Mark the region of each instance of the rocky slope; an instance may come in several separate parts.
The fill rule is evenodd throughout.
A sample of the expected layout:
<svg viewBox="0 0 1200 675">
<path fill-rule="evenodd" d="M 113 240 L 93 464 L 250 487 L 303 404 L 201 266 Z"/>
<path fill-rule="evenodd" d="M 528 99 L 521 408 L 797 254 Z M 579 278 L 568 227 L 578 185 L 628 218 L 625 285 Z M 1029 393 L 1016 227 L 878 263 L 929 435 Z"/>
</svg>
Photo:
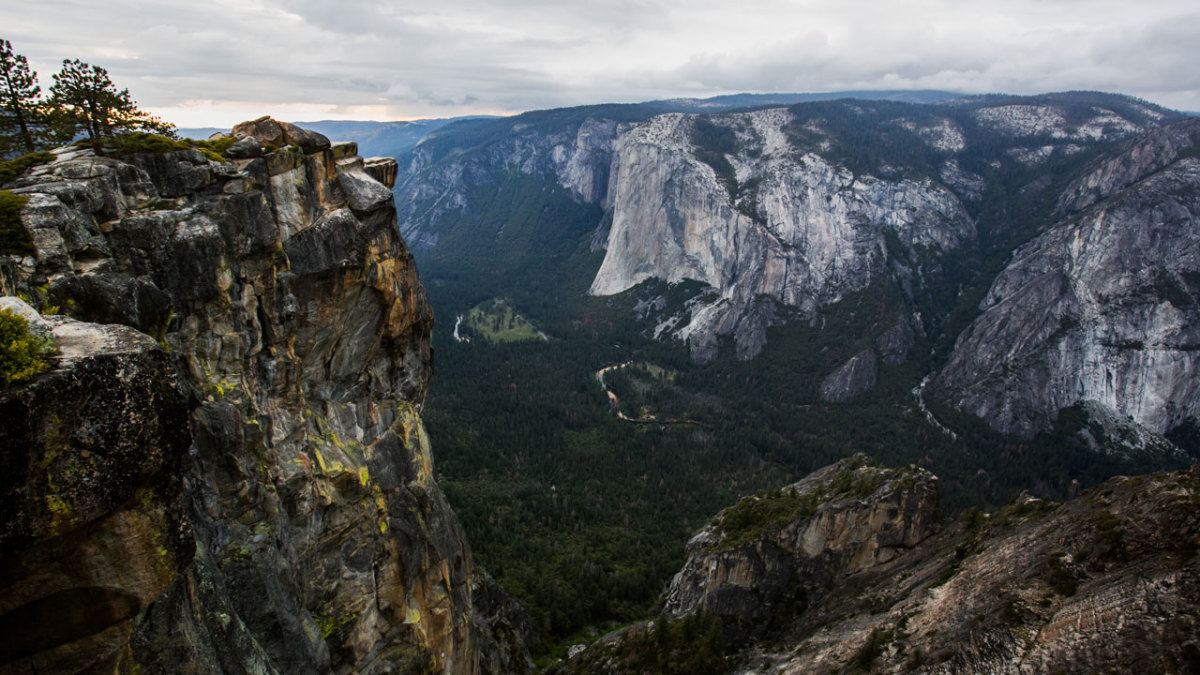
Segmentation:
<svg viewBox="0 0 1200 675">
<path fill-rule="evenodd" d="M 781 605 L 812 602 L 840 576 L 861 571 L 889 561 L 929 537 L 935 521 L 936 496 L 934 486 L 937 478 L 918 469 L 890 470 L 871 465 L 862 454 L 819 470 L 776 494 L 749 498 L 723 512 L 689 541 L 687 561 L 666 592 L 665 613 L 677 617 L 701 610 L 732 618 L 752 631 Z"/>
<path fill-rule="evenodd" d="M 527 668 L 521 615 L 475 564 L 457 521 L 433 479 L 431 450 L 419 414 L 430 376 L 432 315 L 412 259 L 399 235 L 389 186 L 395 162 L 362 160 L 351 143 L 331 146 L 323 136 L 265 118 L 236 127 L 231 161 L 212 161 L 196 150 L 112 159 L 70 149 L 7 188 L 29 198 L 21 216 L 37 247 L 37 256 L 3 259 L 4 288 L 92 323 L 66 322 L 54 329 L 98 335 L 79 358 L 64 356 L 57 370 L 3 396 L 3 406 L 35 413 L 2 444 L 10 466 L 26 467 L 5 485 L 5 531 L 2 623 L 21 630 L 7 633 L 3 672 L 74 672 L 82 667 L 147 672 L 519 672 Z M 109 391 L 137 412 L 102 404 L 94 392 Z M 73 561 L 60 569 L 41 564 L 54 559 Z M 129 437 L 129 447 L 104 441 Z"/>
<path fill-rule="evenodd" d="M 1200 469 L 1135 478 L 1117 478 L 1062 506 L 1026 497 L 991 517 L 974 512 L 955 523 L 939 525 L 931 518 L 935 496 L 932 477 L 916 469 L 888 470 L 842 463 L 821 471 L 793 487 L 796 495 L 817 495 L 803 510 L 780 511 L 777 497 L 756 498 L 726 510 L 691 541 L 688 561 L 667 592 L 666 614 L 655 622 L 609 636 L 560 666 L 562 672 L 636 673 L 633 664 L 645 662 L 646 652 L 667 645 L 656 633 L 672 623 L 669 617 L 704 611 L 721 618 L 727 654 L 712 671 L 754 673 L 913 672 L 945 673 L 1092 672 L 1192 672 L 1200 666 L 1200 510 Z M 767 523 L 751 530 L 729 527 L 734 523 Z M 852 486 L 873 475 L 857 493 Z"/>
<path fill-rule="evenodd" d="M 1028 437 L 1050 426 L 1060 409 L 1083 403 L 1117 419 L 1130 419 L 1153 432 L 1164 433 L 1200 415 L 1200 158 L 1200 123 L 1189 119 L 1138 138 L 1123 150 L 1098 162 L 1057 199 L 1062 221 L 1020 250 L 992 285 L 982 303 L 983 314 L 959 337 L 954 352 L 936 381 L 952 404 L 983 418 L 996 429 Z"/>
<path fill-rule="evenodd" d="M 803 318 L 884 276 L 895 276 L 911 293 L 913 284 L 935 283 L 939 261 L 975 243 L 977 202 L 988 185 L 1057 157 L 1061 161 L 1093 144 L 1130 136 L 1169 117 L 1148 107 L 1089 107 L 1051 96 L 1020 103 L 990 105 L 985 101 L 965 101 L 960 106 L 926 107 L 844 103 L 698 117 L 662 116 L 622 133 L 614 153 L 610 198 L 612 213 L 606 256 L 590 290 L 597 295 L 619 293 L 647 279 L 704 281 L 718 293 L 670 319 L 672 334 L 690 343 L 694 358 L 703 362 L 714 357 L 716 336 L 734 334 L 740 359 L 754 357 L 765 342 L 762 300 L 769 297 Z M 1032 181 L 1025 192 L 1046 188 Z"/>
<path fill-rule="evenodd" d="M 404 176 L 396 191 L 401 232 L 417 248 L 433 248 L 451 225 L 443 225 L 443 220 L 452 220 L 460 214 L 478 213 L 479 206 L 471 202 L 473 189 L 509 174 L 521 175 L 556 184 L 578 201 L 598 203 L 605 201 L 612 144 L 616 135 L 617 121 L 600 116 L 588 117 L 563 124 L 553 124 L 548 127 L 513 122 L 510 132 L 470 153 L 444 149 L 436 142 L 420 144 L 404 159 L 406 163 L 401 169 Z"/>
</svg>

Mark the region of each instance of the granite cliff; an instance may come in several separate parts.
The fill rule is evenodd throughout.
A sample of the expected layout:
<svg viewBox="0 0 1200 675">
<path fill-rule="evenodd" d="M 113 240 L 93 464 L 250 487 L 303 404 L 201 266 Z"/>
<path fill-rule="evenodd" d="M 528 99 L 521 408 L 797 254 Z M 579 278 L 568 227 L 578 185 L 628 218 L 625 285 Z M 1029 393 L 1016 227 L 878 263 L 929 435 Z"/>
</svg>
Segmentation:
<svg viewBox="0 0 1200 675">
<path fill-rule="evenodd" d="M 707 362 L 716 356 L 716 340 L 719 335 L 734 334 L 741 359 L 755 356 L 765 342 L 764 297 L 775 300 L 807 317 L 820 307 L 862 288 L 888 267 L 888 236 L 912 253 L 916 246 L 942 253 L 974 238 L 974 222 L 951 189 L 927 179 L 888 180 L 859 174 L 793 143 L 788 132 L 795 119 L 786 108 L 707 117 L 668 115 L 654 118 L 622 134 L 615 150 L 611 182 L 612 222 L 607 239 L 607 253 L 589 291 L 599 296 L 620 293 L 651 277 L 672 283 L 690 279 L 703 282 L 718 292 L 670 320 L 670 333 L 689 343 L 694 359 Z M 698 155 L 706 142 L 698 138 L 698 124 L 705 124 L 707 133 L 728 139 L 714 154 Z"/>
<path fill-rule="evenodd" d="M 725 656 L 710 656 L 707 672 L 804 673 L 862 672 L 995 673 L 1048 672 L 1192 672 L 1200 666 L 1200 518 L 1194 504 L 1200 497 L 1200 469 L 1132 478 L 1117 477 L 1068 503 L 1057 504 L 1022 496 L 1009 507 L 989 516 L 974 511 L 951 523 L 935 520 L 935 478 L 920 469 L 886 469 L 863 463 L 861 456 L 833 465 L 776 494 L 748 498 L 723 512 L 691 540 L 688 559 L 665 595 L 665 611 L 657 620 L 611 634 L 559 666 L 559 672 L 615 673 L 640 672 L 655 650 L 671 649 L 662 635 L 683 618 L 705 614 L 720 618 L 721 633 L 712 632 L 707 641 L 723 645 Z"/>
<path fill-rule="evenodd" d="M 1050 427 L 1061 409 L 1080 404 L 1102 417 L 1129 420 L 1160 435 L 1200 416 L 1200 229 L 1200 122 L 1189 120 L 1152 131 L 1098 161 L 1057 198 L 1061 221 L 1018 251 L 993 283 L 981 305 L 983 313 L 963 332 L 936 383 L 955 406 L 981 417 L 997 429 L 1027 437 Z"/>
<path fill-rule="evenodd" d="M 1 260 L 5 294 L 22 294 L 47 312 L 72 316 L 49 319 L 61 353 L 55 370 L 0 396 L 6 419 L 1 446 L 8 465 L 18 468 L 5 479 L 0 623 L 7 627 L 2 672 L 75 672 L 85 669 L 131 672 L 522 672 L 528 667 L 522 613 L 477 566 L 455 516 L 433 479 L 431 447 L 419 416 L 431 373 L 431 313 L 411 255 L 399 235 L 390 188 L 397 172 L 394 160 L 363 160 L 353 144 L 332 145 L 321 135 L 264 118 L 235 127 L 226 160 L 194 150 L 106 158 L 71 148 L 4 188 L 29 199 L 20 215 L 37 248 L 36 255 Z"/>
</svg>

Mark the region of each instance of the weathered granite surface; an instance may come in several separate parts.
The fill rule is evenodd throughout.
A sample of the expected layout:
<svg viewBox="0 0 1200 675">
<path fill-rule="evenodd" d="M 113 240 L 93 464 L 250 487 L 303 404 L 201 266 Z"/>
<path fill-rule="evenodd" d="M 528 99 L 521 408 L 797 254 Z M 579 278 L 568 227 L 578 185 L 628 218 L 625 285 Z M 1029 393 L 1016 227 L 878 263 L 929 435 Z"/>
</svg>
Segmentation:
<svg viewBox="0 0 1200 675">
<path fill-rule="evenodd" d="M 148 403 L 140 415 L 156 420 L 174 444 L 158 452 L 170 458 L 178 509 L 182 553 L 133 565 L 165 565 L 163 579 L 110 613 L 124 633 L 103 635 L 104 643 L 124 645 L 115 653 L 121 669 L 145 672 L 520 672 L 528 668 L 520 612 L 476 567 L 460 526 L 433 479 L 431 447 L 419 415 L 431 373 L 430 333 L 433 319 L 411 255 L 398 232 L 391 191 L 374 176 L 394 175 L 394 162 L 364 162 L 350 145 L 332 146 L 323 136 L 265 118 L 235 127 L 246 157 L 221 164 L 194 151 L 112 158 L 68 151 L 7 187 L 30 198 L 21 216 L 39 248 L 36 257 L 2 260 L 4 287 L 109 330 L 130 334 L 181 390 L 169 411 Z M 53 660 L 54 640 L 44 636 L 19 647 L 20 657 L 39 673 L 67 671 Z M 17 465 L 38 465 L 41 447 L 5 444 Z M 96 507 L 96 518 L 115 518 L 130 498 L 124 491 Z M 143 484 L 166 459 L 151 467 L 118 466 Z M 87 392 L 101 383 L 83 386 L 61 405 L 86 409 Z M 55 617 L 27 608 L 0 620 Z M 86 619 L 84 628 L 109 631 L 103 620 Z M 163 519 L 152 502 L 143 517 Z M 126 542 L 131 557 L 139 556 L 138 542 Z M 28 387 L 45 387 L 51 373 Z"/>
<path fill-rule="evenodd" d="M 1119 152 L 1101 160 L 1059 197 L 1062 221 L 1019 250 L 992 285 L 982 303 L 983 313 L 959 336 L 952 355 L 935 382 L 949 402 L 984 419 L 996 429 L 1028 437 L 1050 426 L 1060 409 L 1079 403 L 1097 404 L 1119 418 L 1129 418 L 1153 432 L 1163 433 L 1200 414 L 1200 160 L 1194 154 L 1200 143 L 1200 123 L 1188 119 L 1140 137 Z"/>
<path fill-rule="evenodd" d="M 724 511 L 690 541 L 688 560 L 667 591 L 663 618 L 614 633 L 573 655 L 555 673 L 632 673 L 639 654 L 625 647 L 631 635 L 643 645 L 654 645 L 661 620 L 703 612 L 720 617 L 728 673 L 998 673 L 1193 672 L 1200 668 L 1200 491 L 1200 468 L 1168 474 L 1114 479 L 1063 505 L 1023 497 L 996 514 L 970 513 L 953 523 L 936 522 L 934 478 L 921 470 L 859 466 L 845 461 L 819 471 L 789 489 L 803 508 L 794 509 L 795 518 L 755 518 L 746 514 L 780 515 L 780 495 L 748 498 Z"/>
</svg>

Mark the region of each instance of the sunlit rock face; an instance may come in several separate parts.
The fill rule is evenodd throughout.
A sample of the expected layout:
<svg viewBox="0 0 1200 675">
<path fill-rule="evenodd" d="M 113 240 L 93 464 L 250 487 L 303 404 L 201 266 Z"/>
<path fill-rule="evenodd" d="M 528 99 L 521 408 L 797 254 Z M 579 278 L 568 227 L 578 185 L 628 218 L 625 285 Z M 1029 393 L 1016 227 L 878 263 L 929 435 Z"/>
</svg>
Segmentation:
<svg viewBox="0 0 1200 675">
<path fill-rule="evenodd" d="M 234 128 L 244 159 L 216 162 L 196 150 L 113 159 L 69 151 L 7 188 L 29 197 L 21 218 L 38 246 L 37 256 L 3 261 L 5 286 L 39 296 L 93 327 L 124 332 L 181 387 L 173 412 L 150 404 L 145 417 L 166 420 L 173 438 L 183 433 L 185 445 L 159 451 L 176 464 L 161 495 L 178 494 L 179 509 L 108 500 L 89 518 L 104 523 L 130 510 L 160 530 L 179 520 L 181 544 L 161 558 L 138 562 L 152 546 L 133 530 L 123 545 L 135 568 L 165 569 L 109 613 L 124 633 L 114 638 L 98 618 L 66 637 L 81 639 L 94 627 L 116 650 L 122 667 L 151 672 L 388 672 L 430 668 L 459 673 L 523 671 L 527 666 L 523 643 L 496 641 L 491 629 L 520 628 L 522 618 L 475 566 L 460 526 L 433 479 L 431 448 L 419 415 L 431 374 L 431 313 L 412 258 L 399 233 L 388 180 L 395 177 L 395 162 L 363 161 L 352 144 L 331 145 L 323 136 L 266 118 Z M 19 654 L 41 672 L 52 672 L 47 638 Z M 159 476 L 131 460 L 113 471 Z M 7 617 L 40 615 L 28 606 Z M 27 386 L 44 388 L 54 372 Z"/>
<path fill-rule="evenodd" d="M 786 132 L 793 115 L 785 108 L 713 117 L 713 123 L 736 133 L 737 152 L 725 154 L 739 186 L 736 198 L 710 165 L 698 159 L 693 141 L 695 116 L 664 114 L 639 125 L 621 136 L 615 148 L 609 195 L 613 211 L 606 256 L 589 292 L 598 295 L 616 294 L 651 278 L 674 282 L 693 278 L 719 290 L 719 298 L 692 308 L 690 317 L 675 333 L 691 343 L 694 358 L 704 361 L 715 355 L 715 335 L 735 334 L 739 356 L 750 358 L 761 348 L 761 321 L 755 321 L 753 309 L 766 296 L 806 314 L 863 287 L 887 268 L 889 236 L 910 250 L 914 245 L 945 252 L 974 237 L 974 223 L 953 191 L 929 179 L 885 179 L 853 173 L 813 152 L 799 152 Z"/>
</svg>

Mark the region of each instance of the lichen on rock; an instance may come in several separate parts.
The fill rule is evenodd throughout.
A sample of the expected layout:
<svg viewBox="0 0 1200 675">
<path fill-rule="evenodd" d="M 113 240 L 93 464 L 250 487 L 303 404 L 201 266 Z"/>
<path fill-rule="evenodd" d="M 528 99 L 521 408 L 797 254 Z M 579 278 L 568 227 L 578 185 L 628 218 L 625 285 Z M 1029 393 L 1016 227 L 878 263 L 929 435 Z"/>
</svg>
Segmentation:
<svg viewBox="0 0 1200 675">
<path fill-rule="evenodd" d="M 175 412 L 158 418 L 184 446 L 159 449 L 175 461 L 171 485 L 155 487 L 156 500 L 178 495 L 179 509 L 167 509 L 194 555 L 171 554 L 165 584 L 121 605 L 120 667 L 148 672 L 331 672 L 380 672 L 429 667 L 456 673 L 492 672 L 497 662 L 514 672 L 528 667 L 520 630 L 501 641 L 487 632 L 489 622 L 470 620 L 481 577 L 456 518 L 432 478 L 430 442 L 419 417 L 430 376 L 432 314 L 412 258 L 398 232 L 390 191 L 373 176 L 387 177 L 387 162 L 367 165 L 347 146 L 333 146 L 320 135 L 265 117 L 233 129 L 248 150 L 241 159 L 217 163 L 194 151 L 132 156 L 123 160 L 66 153 L 20 180 L 13 192 L 30 197 L 22 218 L 39 246 L 37 257 L 2 264 L 5 287 L 47 298 L 80 319 L 113 325 L 69 322 L 54 330 L 126 336 L 162 368 L 161 375 L 182 388 Z M 122 454 L 112 468 L 131 477 L 75 492 L 42 483 L 44 509 L 10 527 L 21 539 L 116 517 L 128 497 L 121 485 L 142 486 L 161 474 Z M 24 657 L 49 665 L 44 639 L 21 648 Z M 24 447 L 4 444 L 17 463 L 38 465 Z M 160 412 L 155 400 L 127 421 L 135 426 Z M 61 403 L 79 409 L 91 380 Z M 492 611 L 505 613 L 503 594 L 490 590 Z M 123 366 L 107 374 L 122 382 L 132 371 Z M 110 454 L 125 446 L 94 437 Z M 50 424 L 38 410 L 28 417 Z"/>
</svg>

